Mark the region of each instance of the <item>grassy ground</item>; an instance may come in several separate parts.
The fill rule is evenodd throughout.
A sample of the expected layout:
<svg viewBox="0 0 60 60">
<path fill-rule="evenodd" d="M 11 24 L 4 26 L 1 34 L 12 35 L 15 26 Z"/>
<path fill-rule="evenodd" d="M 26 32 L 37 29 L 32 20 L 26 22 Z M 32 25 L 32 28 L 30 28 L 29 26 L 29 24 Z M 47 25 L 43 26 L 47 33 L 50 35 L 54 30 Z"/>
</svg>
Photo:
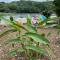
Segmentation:
<svg viewBox="0 0 60 60">
<path fill-rule="evenodd" d="M 51 44 L 51 48 L 52 48 L 54 54 L 53 59 L 50 60 L 60 60 L 60 43 L 56 41 L 60 40 L 60 39 L 59 39 L 56 38 L 59 37 L 60 38 L 60 35 L 58 36 L 57 33 L 58 30 L 53 28 L 50 29 L 50 28 L 47 29 L 38 29 L 38 32 L 39 34 L 44 33 L 46 34 L 46 38 L 50 40 Z M 13 32 L 15 33 L 10 33 L 0 38 L 0 60 L 9 60 L 8 56 L 7 55 L 7 51 L 10 50 L 11 50 L 11 46 L 6 46 L 3 44 L 2 43 L 7 40 L 10 39 L 15 38 L 17 36 L 15 35 L 19 33 L 17 32 Z M 4 28 L 5 27 L 0 27 L 1 30 L 3 31 L 9 28 L 6 27 Z M 48 38 L 47 35 L 50 31 L 52 33 Z M 24 31 L 20 32 L 22 33 L 26 32 Z"/>
</svg>

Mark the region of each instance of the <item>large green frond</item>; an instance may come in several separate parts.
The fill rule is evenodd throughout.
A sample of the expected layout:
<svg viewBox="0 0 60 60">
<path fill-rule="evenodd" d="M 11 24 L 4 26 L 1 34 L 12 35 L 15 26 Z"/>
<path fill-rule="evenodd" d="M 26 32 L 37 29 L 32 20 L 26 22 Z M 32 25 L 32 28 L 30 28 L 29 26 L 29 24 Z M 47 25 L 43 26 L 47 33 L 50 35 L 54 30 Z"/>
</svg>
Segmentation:
<svg viewBox="0 0 60 60">
<path fill-rule="evenodd" d="M 32 45 L 30 46 L 26 46 L 26 49 L 32 50 L 41 54 L 45 55 L 46 53 L 44 49 L 42 48 L 40 48 Z"/>
<path fill-rule="evenodd" d="M 34 33 L 27 33 L 24 35 L 31 38 L 35 41 L 43 44 L 48 44 L 48 46 L 50 42 L 48 41 L 50 40 L 48 40 L 44 37 L 38 34 Z"/>
</svg>

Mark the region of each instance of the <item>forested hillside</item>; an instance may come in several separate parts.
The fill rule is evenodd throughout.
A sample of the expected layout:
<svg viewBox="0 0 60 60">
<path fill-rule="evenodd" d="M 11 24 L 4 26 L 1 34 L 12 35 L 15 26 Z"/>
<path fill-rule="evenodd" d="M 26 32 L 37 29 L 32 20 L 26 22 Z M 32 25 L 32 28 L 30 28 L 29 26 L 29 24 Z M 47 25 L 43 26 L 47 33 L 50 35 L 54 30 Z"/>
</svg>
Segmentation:
<svg viewBox="0 0 60 60">
<path fill-rule="evenodd" d="M 13 13 L 11 12 L 22 13 L 40 13 L 44 11 L 53 11 L 52 6 L 53 8 L 53 4 L 52 1 L 48 2 L 40 2 L 28 1 L 14 1 L 10 3 L 0 2 L 0 12 L 6 12 Z"/>
</svg>

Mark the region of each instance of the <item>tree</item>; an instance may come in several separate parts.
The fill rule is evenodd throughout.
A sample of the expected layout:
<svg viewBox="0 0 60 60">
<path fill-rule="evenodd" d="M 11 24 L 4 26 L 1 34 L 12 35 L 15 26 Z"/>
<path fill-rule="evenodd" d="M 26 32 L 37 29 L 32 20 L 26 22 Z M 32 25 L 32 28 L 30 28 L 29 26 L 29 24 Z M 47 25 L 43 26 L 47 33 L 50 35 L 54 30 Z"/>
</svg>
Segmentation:
<svg viewBox="0 0 60 60">
<path fill-rule="evenodd" d="M 12 9 L 12 12 L 16 12 L 17 6 L 16 4 L 10 3 L 9 5 L 8 3 L 8 7 L 11 11 Z"/>
<path fill-rule="evenodd" d="M 60 15 L 60 0 L 54 0 L 54 3 L 56 7 L 55 11 L 59 17 Z"/>
<path fill-rule="evenodd" d="M 49 8 L 47 9 L 47 5 L 52 3 L 51 2 L 35 2 L 35 1 L 31 1 L 31 0 L 28 1 L 28 0 L 20 0 L 20 1 L 15 1 L 10 3 L 0 3 L 0 12 L 16 12 L 16 13 L 40 13 L 47 9 L 49 11 L 53 9 L 50 9 Z M 49 3 L 47 4 L 47 3 Z"/>
<path fill-rule="evenodd" d="M 55 12 L 57 13 L 58 17 L 60 16 L 60 0 L 54 0 L 54 3 L 56 7 Z M 59 17 L 58 24 L 60 25 L 60 18 Z"/>
</svg>

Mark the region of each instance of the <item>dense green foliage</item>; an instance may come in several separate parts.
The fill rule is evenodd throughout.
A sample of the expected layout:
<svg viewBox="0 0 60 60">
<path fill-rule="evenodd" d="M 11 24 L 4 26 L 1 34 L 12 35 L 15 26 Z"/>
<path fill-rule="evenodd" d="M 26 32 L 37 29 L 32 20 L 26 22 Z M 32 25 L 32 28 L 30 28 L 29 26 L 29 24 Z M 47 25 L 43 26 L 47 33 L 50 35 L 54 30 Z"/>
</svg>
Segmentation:
<svg viewBox="0 0 60 60">
<path fill-rule="evenodd" d="M 52 9 L 51 10 L 52 4 L 51 0 L 50 2 L 40 2 L 28 1 L 13 1 L 15 2 L 8 3 L 0 2 L 0 12 L 8 12 L 13 13 L 11 12 L 22 13 L 40 13 L 44 11 L 49 11 L 47 10 L 51 11 Z M 49 4 L 49 8 L 48 6 Z"/>
<path fill-rule="evenodd" d="M 56 7 L 55 11 L 59 17 L 60 15 L 60 0 L 54 0 L 54 3 Z"/>
<path fill-rule="evenodd" d="M 59 18 L 58 23 L 59 26 L 58 27 L 60 26 L 60 0 L 54 0 L 55 7 L 55 11 Z"/>
</svg>

